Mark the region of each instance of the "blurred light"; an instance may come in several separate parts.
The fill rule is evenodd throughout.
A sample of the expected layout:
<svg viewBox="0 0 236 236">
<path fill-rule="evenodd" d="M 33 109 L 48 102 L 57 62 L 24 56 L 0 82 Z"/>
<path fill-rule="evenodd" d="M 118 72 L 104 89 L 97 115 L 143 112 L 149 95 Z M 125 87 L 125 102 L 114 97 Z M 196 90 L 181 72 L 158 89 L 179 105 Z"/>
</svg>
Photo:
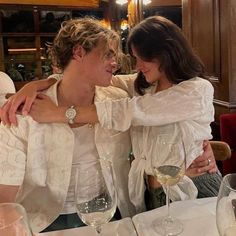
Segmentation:
<svg viewBox="0 0 236 236">
<path fill-rule="evenodd" d="M 37 48 L 17 48 L 19 49 L 16 48 L 14 49 L 8 49 L 8 52 L 11 53 L 26 52 L 33 52 L 37 51 Z M 43 48 L 40 48 L 40 50 L 43 50 Z"/>
<path fill-rule="evenodd" d="M 129 25 L 128 26 L 128 21 L 125 19 L 124 18 L 121 22 L 121 29 L 124 30 L 128 29 Z"/>
<path fill-rule="evenodd" d="M 146 5 L 150 4 L 151 2 L 151 0 L 143 0 L 143 4 Z"/>
<path fill-rule="evenodd" d="M 100 22 L 102 25 L 103 26 L 109 29 L 111 29 L 111 26 L 109 21 L 104 19 L 100 20 Z"/>
<path fill-rule="evenodd" d="M 123 5 L 127 3 L 129 1 L 127 0 L 116 0 L 116 3 L 120 5 Z M 150 4 L 152 1 L 150 0 L 142 0 L 143 4 L 146 5 Z"/>
<path fill-rule="evenodd" d="M 126 4 L 128 1 L 129 0 L 116 0 L 116 3 L 122 5 Z"/>
</svg>

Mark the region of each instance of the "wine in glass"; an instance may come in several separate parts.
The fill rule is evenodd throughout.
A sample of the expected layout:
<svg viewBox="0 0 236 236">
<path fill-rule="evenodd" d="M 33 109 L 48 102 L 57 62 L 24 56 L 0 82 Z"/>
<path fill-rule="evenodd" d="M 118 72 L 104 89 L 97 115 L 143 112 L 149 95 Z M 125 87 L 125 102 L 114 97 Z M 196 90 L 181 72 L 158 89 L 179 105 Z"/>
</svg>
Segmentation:
<svg viewBox="0 0 236 236">
<path fill-rule="evenodd" d="M 32 234 L 28 224 L 27 218 L 25 210 L 22 205 L 15 203 L 1 203 L 0 206 L 0 235 L 13 236 L 32 236 Z"/>
<path fill-rule="evenodd" d="M 186 157 L 184 144 L 181 140 L 172 142 L 160 141 L 160 140 L 154 145 L 158 145 L 158 149 L 154 150 L 160 150 L 160 152 L 152 156 L 152 166 L 153 172 L 157 180 L 162 186 L 165 191 L 166 195 L 167 215 L 164 217 L 158 218 L 155 222 L 155 229 L 159 234 L 167 236 L 176 235 L 180 234 L 183 230 L 183 225 L 181 221 L 171 216 L 170 211 L 169 191 L 169 187 L 174 185 L 178 183 L 183 177 L 185 173 L 186 163 Z"/>
<path fill-rule="evenodd" d="M 221 236 L 235 236 L 236 234 L 236 173 L 225 175 L 221 183 L 220 189 L 218 194 L 216 212 L 216 220 L 218 231 L 220 235 Z"/>
<path fill-rule="evenodd" d="M 117 201 L 116 191 L 114 185 L 112 167 L 110 161 L 100 160 L 102 161 L 97 161 L 95 165 L 93 163 L 93 168 L 89 168 L 85 167 L 81 164 L 77 167 L 76 172 L 75 200 L 78 215 L 85 224 L 89 225 L 94 227 L 99 236 L 101 232 L 101 226 L 106 223 L 110 221 L 116 211 Z"/>
</svg>

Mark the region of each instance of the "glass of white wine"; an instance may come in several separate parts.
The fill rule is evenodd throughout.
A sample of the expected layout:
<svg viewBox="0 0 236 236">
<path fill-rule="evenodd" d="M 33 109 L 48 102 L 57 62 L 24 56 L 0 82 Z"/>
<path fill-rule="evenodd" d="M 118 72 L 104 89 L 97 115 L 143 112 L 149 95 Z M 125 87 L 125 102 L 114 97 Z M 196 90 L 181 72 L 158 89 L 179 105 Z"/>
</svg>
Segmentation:
<svg viewBox="0 0 236 236">
<path fill-rule="evenodd" d="M 221 236 L 235 236 L 236 234 L 236 173 L 225 175 L 221 183 L 220 189 L 218 194 L 216 212 L 216 220 L 218 231 L 220 235 Z"/>
<path fill-rule="evenodd" d="M 81 164 L 77 167 L 76 172 L 75 200 L 77 212 L 82 221 L 86 224 L 94 227 L 98 236 L 101 234 L 102 225 L 109 222 L 113 216 L 116 210 L 117 204 L 117 197 L 113 179 L 113 174 L 111 162 L 103 160 L 99 160 L 101 161 L 97 161 L 95 165 L 93 164 L 91 168 L 85 167 Z"/>
<path fill-rule="evenodd" d="M 157 180 L 162 186 L 166 194 L 166 198 L 167 214 L 165 217 L 161 217 L 155 220 L 155 229 L 159 234 L 167 236 L 176 235 L 180 234 L 183 230 L 183 225 L 181 221 L 171 216 L 170 211 L 170 207 L 169 190 L 170 186 L 177 184 L 183 177 L 185 173 L 186 163 L 186 154 L 184 144 L 181 139 L 180 141 L 167 142 L 165 141 L 158 143 L 160 152 L 152 156 L 152 166 L 153 172 Z"/>
<path fill-rule="evenodd" d="M 1 203 L 0 206 L 0 235 L 13 236 L 32 236 L 32 233 L 28 224 L 27 217 L 25 210 L 22 205 L 15 203 Z"/>
</svg>

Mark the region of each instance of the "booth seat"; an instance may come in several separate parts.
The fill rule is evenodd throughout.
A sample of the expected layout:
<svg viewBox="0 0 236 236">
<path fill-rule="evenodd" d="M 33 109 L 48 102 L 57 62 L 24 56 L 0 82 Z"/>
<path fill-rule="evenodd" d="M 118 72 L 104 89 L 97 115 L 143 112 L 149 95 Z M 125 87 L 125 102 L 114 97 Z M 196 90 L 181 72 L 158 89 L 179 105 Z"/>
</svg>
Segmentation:
<svg viewBox="0 0 236 236">
<path fill-rule="evenodd" d="M 223 175 L 225 175 L 229 173 L 236 173 L 236 113 L 231 113 L 229 114 L 222 114 L 220 117 L 220 126 L 221 140 L 229 144 L 229 145 L 231 149 L 231 158 L 223 161 Z"/>
</svg>

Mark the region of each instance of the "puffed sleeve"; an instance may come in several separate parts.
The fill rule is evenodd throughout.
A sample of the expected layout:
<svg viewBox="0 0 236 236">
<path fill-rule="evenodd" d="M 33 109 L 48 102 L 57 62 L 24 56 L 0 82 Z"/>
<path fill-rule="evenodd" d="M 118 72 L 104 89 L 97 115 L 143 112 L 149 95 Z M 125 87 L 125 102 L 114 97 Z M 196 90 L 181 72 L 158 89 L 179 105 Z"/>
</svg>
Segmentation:
<svg viewBox="0 0 236 236">
<path fill-rule="evenodd" d="M 197 120 L 203 122 L 209 122 L 213 121 L 214 117 L 213 96 L 214 90 L 210 82 L 204 79 L 199 78 L 195 78 L 184 82 L 183 82 L 168 89 L 154 94 L 148 94 L 131 98 L 126 98 L 114 101 L 110 100 L 108 101 L 95 103 L 98 115 L 99 121 L 103 127 L 123 131 L 127 130 L 131 126 L 157 126 L 189 120 Z"/>
<path fill-rule="evenodd" d="M 8 128 L 1 124 L 0 127 L 0 184 L 9 185 L 20 185 L 22 184 L 25 172 L 26 155 L 27 151 L 26 140 L 25 134 L 27 130 L 26 122 L 21 122 L 19 118 L 19 123 L 18 127 L 14 127 Z"/>
</svg>

